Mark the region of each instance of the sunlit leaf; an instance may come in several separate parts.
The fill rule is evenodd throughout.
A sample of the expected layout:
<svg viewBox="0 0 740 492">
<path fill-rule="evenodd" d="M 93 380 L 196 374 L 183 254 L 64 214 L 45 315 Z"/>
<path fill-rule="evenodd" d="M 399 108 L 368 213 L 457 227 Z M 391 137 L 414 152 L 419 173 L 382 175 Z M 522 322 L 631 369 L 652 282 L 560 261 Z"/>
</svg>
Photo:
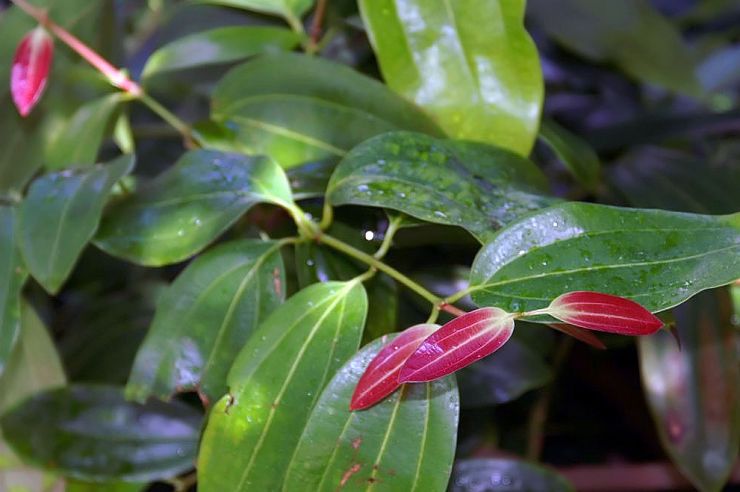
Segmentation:
<svg viewBox="0 0 740 492">
<path fill-rule="evenodd" d="M 58 172 L 45 175 L 35 180 L 30 187 L 26 197 L 19 207 L 18 220 L 18 243 L 25 263 L 32 276 L 50 293 L 55 294 L 69 275 L 83 249 L 94 235 L 99 223 L 103 209 L 111 189 L 120 179 L 132 170 L 134 163 L 134 156 L 123 156 L 109 163 L 75 171 Z"/>
<path fill-rule="evenodd" d="M 543 97 L 543 81 L 537 50 L 524 27 L 525 1 L 487 2 L 472 0 L 360 0 L 360 9 L 384 77 L 389 86 L 428 111 L 451 137 L 494 144 L 524 155 L 528 154 L 536 137 Z"/>
<path fill-rule="evenodd" d="M 380 403 L 366 410 L 349 412 L 350 397 L 361 376 L 382 347 L 392 340 L 392 335 L 377 340 L 364 348 L 341 369 L 323 392 L 313 411 L 288 468 L 283 490 L 309 490 L 318 492 L 384 490 L 413 491 L 441 491 L 446 488 L 454 456 L 459 408 L 458 396 L 453 376 L 430 383 L 407 385 Z"/>
<path fill-rule="evenodd" d="M 149 396 L 168 398 L 176 391 L 196 390 L 209 400 L 220 398 L 227 390 L 226 376 L 237 354 L 261 321 L 281 303 L 285 296 L 285 275 L 278 243 L 270 241 L 256 241 L 240 240 L 219 245 L 193 261 L 164 294 L 158 305 L 152 326 L 138 354 L 126 389 L 127 397 L 143 401 Z"/>
<path fill-rule="evenodd" d="M 195 150 L 187 153 L 174 165 L 130 195 L 109 207 L 94 243 L 109 254 L 140 264 L 157 266 L 181 261 L 198 252 L 213 241 L 252 206 L 260 202 L 272 203 L 287 207 L 293 205 L 289 185 L 284 173 L 272 160 L 264 157 L 249 157 L 238 154 L 204 150 Z"/>
<path fill-rule="evenodd" d="M 216 403 L 211 411 L 201 445 L 198 463 L 200 491 L 207 492 L 261 490 L 280 490 L 289 463 L 311 411 L 321 392 L 339 367 L 355 353 L 359 344 L 367 310 L 367 299 L 361 282 L 354 280 L 349 282 L 331 282 L 316 284 L 300 291 L 273 312 L 258 328 L 239 354 L 228 376 L 229 393 Z"/>
</svg>

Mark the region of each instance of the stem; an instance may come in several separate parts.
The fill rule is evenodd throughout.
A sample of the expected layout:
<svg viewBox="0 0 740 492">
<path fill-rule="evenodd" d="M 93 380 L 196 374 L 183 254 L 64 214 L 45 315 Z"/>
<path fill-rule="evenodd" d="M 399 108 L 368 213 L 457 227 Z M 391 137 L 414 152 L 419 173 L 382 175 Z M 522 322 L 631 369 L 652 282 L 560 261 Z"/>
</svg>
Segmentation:
<svg viewBox="0 0 740 492">
<path fill-rule="evenodd" d="M 382 259 L 386 254 L 391 246 L 394 235 L 398 231 L 403 220 L 403 216 L 399 215 L 391 218 L 389 222 L 388 226 L 385 232 L 385 236 L 379 248 L 373 256 L 378 259 Z"/>
<path fill-rule="evenodd" d="M 186 123 L 160 103 L 147 94 L 143 92 L 137 98 L 151 110 L 159 116 L 182 135 L 187 145 L 192 146 L 197 146 L 197 144 L 193 137 L 191 130 L 188 124 Z"/>
<path fill-rule="evenodd" d="M 553 362 L 553 377 L 551 382 L 543 389 L 530 414 L 528 429 L 528 443 L 526 455 L 527 460 L 537 461 L 541 455 L 544 443 L 544 430 L 547 419 L 557 377 L 573 345 L 573 339 L 569 337 L 565 337 L 560 341 L 555 354 Z"/>
<path fill-rule="evenodd" d="M 310 53 L 315 53 L 318 49 L 322 31 L 322 25 L 325 15 L 328 2 L 327 0 L 318 0 L 314 13 L 310 30 L 310 41 L 307 50 Z"/>
<path fill-rule="evenodd" d="M 331 225 L 333 221 L 333 209 L 326 198 L 324 201 L 323 208 L 322 218 L 320 224 L 320 229 L 323 231 L 327 230 Z"/>
</svg>

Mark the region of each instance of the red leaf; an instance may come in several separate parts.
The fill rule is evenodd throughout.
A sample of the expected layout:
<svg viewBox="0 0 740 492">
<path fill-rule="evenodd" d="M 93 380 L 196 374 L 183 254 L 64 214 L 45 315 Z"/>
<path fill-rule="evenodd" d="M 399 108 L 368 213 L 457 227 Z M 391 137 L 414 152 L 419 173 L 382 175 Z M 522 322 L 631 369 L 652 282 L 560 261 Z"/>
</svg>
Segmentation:
<svg viewBox="0 0 740 492">
<path fill-rule="evenodd" d="M 636 302 L 620 297 L 601 293 L 585 291 L 576 291 L 564 294 L 552 301 L 546 312 L 561 321 L 580 327 L 600 331 L 628 335 L 643 335 L 652 334 L 663 326 L 663 322 Z"/>
<path fill-rule="evenodd" d="M 24 36 L 17 48 L 13 61 L 11 75 L 11 89 L 13 100 L 21 116 L 25 117 L 29 114 L 40 98 L 45 88 L 53 56 L 53 39 L 42 27 L 38 27 Z"/>
<path fill-rule="evenodd" d="M 434 380 L 454 372 L 496 351 L 510 338 L 514 327 L 514 320 L 511 314 L 497 308 L 483 308 L 465 314 L 451 321 L 429 336 L 407 360 L 400 371 L 399 382 L 422 382 Z"/>
<path fill-rule="evenodd" d="M 356 386 L 350 404 L 350 411 L 363 409 L 373 405 L 392 393 L 399 387 L 398 377 L 401 367 L 406 360 L 428 336 L 440 327 L 434 324 L 419 324 L 407 329 L 380 350 L 368 366 Z"/>
</svg>

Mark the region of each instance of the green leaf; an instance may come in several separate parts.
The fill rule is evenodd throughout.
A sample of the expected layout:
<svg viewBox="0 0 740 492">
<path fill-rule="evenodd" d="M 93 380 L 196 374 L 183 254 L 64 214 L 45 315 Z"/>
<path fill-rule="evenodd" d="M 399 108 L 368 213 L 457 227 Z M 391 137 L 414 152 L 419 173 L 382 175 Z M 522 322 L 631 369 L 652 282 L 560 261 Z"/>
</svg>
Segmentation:
<svg viewBox="0 0 740 492">
<path fill-rule="evenodd" d="M 0 133 L 3 139 L 3 144 L 0 150 L 0 194 L 10 193 L 19 196 L 26 184 L 41 167 L 43 163 L 43 140 L 40 129 L 40 120 L 34 112 L 29 119 L 21 118 L 13 105 L 9 96 L 0 98 Z"/>
<path fill-rule="evenodd" d="M 21 329 L 19 339 L 8 363 L 6 370 L 0 378 L 0 414 L 25 398 L 37 392 L 50 388 L 64 385 L 66 381 L 62 365 L 53 343 L 45 327 L 32 308 L 26 304 L 22 304 Z M 6 446 L 0 432 L 0 490 L 12 492 L 16 490 L 51 490 L 50 485 L 56 484 L 53 490 L 57 492 L 60 482 L 53 476 L 27 466 L 18 459 Z"/>
<path fill-rule="evenodd" d="M 313 4 L 315 0 L 196 0 L 200 3 L 204 3 L 220 5 L 257 11 L 271 14 L 280 15 L 293 22 L 298 22 L 298 20 Z"/>
<path fill-rule="evenodd" d="M 20 298 L 21 290 L 27 277 L 27 273 L 22 263 L 21 256 L 16 246 L 16 210 L 12 207 L 0 205 L 0 251 L 4 252 L 0 256 L 0 374 L 1 376 L 16 343 L 20 327 Z"/>
<path fill-rule="evenodd" d="M 80 254 L 98 228 L 104 205 L 113 186 L 133 169 L 134 156 L 123 156 L 108 164 L 85 168 L 77 172 L 67 171 L 48 174 L 36 179 L 30 187 L 26 197 L 19 207 L 18 220 L 18 244 L 29 272 L 49 293 L 56 294 L 71 272 Z"/>
<path fill-rule="evenodd" d="M 168 398 L 176 391 L 196 390 L 211 402 L 227 392 L 226 376 L 239 351 L 262 320 L 283 302 L 285 277 L 279 242 L 250 240 L 239 240 L 219 245 L 193 261 L 164 294 L 158 305 L 152 326 L 138 354 L 126 390 L 127 398 L 143 401 L 149 396 Z"/>
<path fill-rule="evenodd" d="M 354 146 L 372 136 L 394 130 L 407 129 L 438 135 L 440 130 L 417 108 L 378 82 L 347 67 L 321 58 L 289 53 L 262 56 L 235 68 L 224 77 L 214 90 L 212 115 L 215 120 L 228 123 L 237 130 L 239 141 L 254 152 L 269 155 L 285 167 L 332 157 L 341 157 Z"/>
<path fill-rule="evenodd" d="M 187 405 L 177 402 L 167 404 L 157 401 L 142 405 L 125 401 L 122 390 L 115 387 L 74 385 L 70 387 L 48 390 L 31 397 L 0 418 L 0 424 L 7 441 L 15 451 L 28 462 L 73 478 L 90 481 L 147 481 L 170 478 L 192 467 L 197 448 L 201 417 L 199 413 Z"/>
<path fill-rule="evenodd" d="M 641 337 L 638 342 L 642 380 L 650 407 L 664 448 L 682 473 L 701 491 L 720 491 L 727 480 L 738 455 L 740 440 L 740 379 L 737 349 L 738 335 L 731 322 L 732 314 L 730 300 L 725 289 L 702 293 L 674 310 L 676 328 L 682 346 L 665 330 L 648 337 Z"/>
<path fill-rule="evenodd" d="M 491 236 L 494 230 L 526 213 L 553 204 L 556 200 L 545 195 L 546 181 L 539 169 L 528 160 L 503 149 L 483 144 L 435 139 L 424 135 L 405 132 L 397 132 L 376 137 L 354 148 L 343 160 L 334 173 L 328 186 L 327 197 L 333 205 L 353 204 L 390 208 L 429 222 L 463 227 L 482 241 Z"/>
<path fill-rule="evenodd" d="M 695 61 L 681 38 L 681 34 L 670 21 L 657 12 L 647 0 L 625 0 L 614 2 L 594 2 L 590 0 L 530 0 L 528 13 L 554 39 L 577 54 L 597 62 L 613 62 L 637 80 L 691 95 L 698 95 L 702 90 L 694 73 Z"/>
<path fill-rule="evenodd" d="M 290 50 L 300 44 L 301 39 L 299 35 L 284 28 L 256 26 L 230 26 L 197 33 L 178 39 L 160 48 L 152 54 L 147 62 L 142 74 L 144 79 L 166 72 L 241 60 L 260 53 L 273 51 Z"/>
<path fill-rule="evenodd" d="M 198 465 L 199 487 L 203 492 L 261 490 L 279 490 L 293 451 L 298 444 L 311 410 L 324 387 L 340 366 L 354 354 L 359 344 L 367 310 L 366 294 L 360 282 L 356 280 L 345 283 L 331 282 L 313 285 L 299 292 L 271 314 L 260 326 L 241 351 L 228 376 L 229 393 L 213 407 L 202 441 Z"/>
<path fill-rule="evenodd" d="M 702 290 L 730 283 L 740 276 L 740 214 L 721 216 L 700 215 L 640 209 L 630 209 L 583 203 L 573 202 L 559 205 L 534 213 L 502 230 L 478 253 L 471 271 L 471 288 L 473 301 L 480 306 L 495 306 L 512 312 L 544 308 L 556 297 L 565 292 L 583 290 L 602 292 L 630 298 L 653 312 L 667 309 L 680 303 Z"/>
<path fill-rule="evenodd" d="M 543 355 L 530 348 L 517 337 L 517 330 L 514 335 L 503 347 L 497 351 L 495 357 L 487 357 L 461 370 L 457 375 L 463 408 L 475 408 L 502 404 L 515 400 L 528 391 L 543 386 L 552 379 L 552 372 L 545 362 Z"/>
<path fill-rule="evenodd" d="M 589 191 L 594 191 L 600 183 L 601 166 L 598 156 L 588 143 L 551 120 L 544 119 L 540 129 L 540 138 L 546 143 L 579 183 Z"/>
<path fill-rule="evenodd" d="M 287 170 L 287 174 L 289 179 L 295 200 L 301 200 L 320 197 L 324 196 L 329 181 L 332 174 L 338 163 L 338 158 L 330 158 L 319 161 L 309 162 Z"/>
<path fill-rule="evenodd" d="M 293 207 L 288 181 L 282 170 L 271 159 L 205 150 L 187 152 L 177 163 L 132 194 L 109 208 L 100 227 L 95 244 L 108 253 L 142 265 L 157 266 L 179 262 L 200 251 L 220 235 L 253 205 L 260 202 L 274 203 L 286 207 Z"/>
<path fill-rule="evenodd" d="M 140 483 L 116 482 L 102 484 L 100 483 L 84 482 L 73 480 L 69 480 L 67 483 L 66 492 L 99 492 L 103 490 L 106 492 L 143 492 L 146 488 L 146 484 Z"/>
<path fill-rule="evenodd" d="M 505 2 L 432 0 L 412 0 L 401 3 L 391 0 L 360 0 L 360 9 L 385 80 L 390 87 L 425 109 L 433 115 L 448 135 L 454 138 L 491 143 L 523 155 L 528 155 L 536 137 L 544 94 L 542 74 L 536 47 L 523 26 L 525 0 L 513 0 Z"/>
<path fill-rule="evenodd" d="M 53 170 L 71 166 L 90 164 L 95 162 L 101 145 L 112 120 L 113 115 L 122 100 L 121 94 L 115 93 L 85 104 L 80 107 L 66 124 L 63 131 L 52 141 L 46 153 L 46 167 Z"/>
<path fill-rule="evenodd" d="M 539 465 L 518 460 L 501 458 L 497 459 L 468 459 L 457 461 L 454 466 L 449 492 L 476 492 L 481 490 L 481 484 L 485 484 L 485 490 L 498 491 L 518 490 L 525 491 L 574 492 L 574 488 L 565 478 L 546 468 Z"/>
<path fill-rule="evenodd" d="M 342 368 L 323 392 L 313 411 L 296 450 L 291 459 L 283 490 L 342 491 L 364 491 L 377 487 L 381 490 L 416 491 L 444 491 L 449 478 L 454 456 L 459 409 L 458 397 L 454 377 L 450 376 L 430 383 L 405 385 L 382 402 L 366 410 L 349 412 L 350 398 L 360 377 L 370 362 L 392 336 L 379 339 L 365 347 Z"/>
</svg>

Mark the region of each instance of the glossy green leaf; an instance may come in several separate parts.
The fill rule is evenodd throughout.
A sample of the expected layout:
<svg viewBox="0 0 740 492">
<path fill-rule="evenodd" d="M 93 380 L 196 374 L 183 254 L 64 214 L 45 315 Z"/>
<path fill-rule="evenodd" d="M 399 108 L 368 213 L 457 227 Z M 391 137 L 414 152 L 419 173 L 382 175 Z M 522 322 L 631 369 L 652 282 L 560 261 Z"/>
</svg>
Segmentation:
<svg viewBox="0 0 740 492">
<path fill-rule="evenodd" d="M 321 58 L 289 53 L 262 56 L 235 68 L 224 77 L 214 90 L 212 115 L 215 120 L 228 123 L 237 129 L 239 141 L 255 152 L 269 155 L 285 167 L 332 157 L 340 157 L 360 142 L 378 134 L 401 129 L 412 130 L 438 135 L 440 130 L 424 113 L 377 81 L 361 74 L 350 68 Z"/>
<path fill-rule="evenodd" d="M 196 0 L 200 3 L 204 3 L 221 5 L 278 15 L 282 16 L 294 23 L 313 5 L 314 0 Z"/>
<path fill-rule="evenodd" d="M 53 343 L 44 325 L 30 306 L 25 303 L 22 308 L 20 337 L 8 363 L 7 368 L 0 379 L 0 414 L 33 393 L 50 388 L 64 385 L 66 381 L 62 365 Z M 63 484 L 57 477 L 27 466 L 7 448 L 0 432 L 0 490 L 12 492 L 18 490 L 60 492 L 64 489 Z"/>
<path fill-rule="evenodd" d="M 525 1 L 488 2 L 475 0 L 360 0 L 360 9 L 385 80 L 390 87 L 425 109 L 433 115 L 448 135 L 454 138 L 484 142 L 506 148 L 522 155 L 528 155 L 536 137 L 544 94 L 542 76 L 537 49 L 523 26 Z"/>
<path fill-rule="evenodd" d="M 397 132 L 376 137 L 354 148 L 342 161 L 335 171 L 328 186 L 327 197 L 333 205 L 354 204 L 390 208 L 429 222 L 461 226 L 483 241 L 497 229 L 526 213 L 553 204 L 556 200 L 545 195 L 545 178 L 533 163 L 504 149 L 476 143 L 439 140 L 424 135 L 405 132 Z"/>
<path fill-rule="evenodd" d="M 459 409 L 459 403 L 454 377 L 450 376 L 430 383 L 405 385 L 382 402 L 366 410 L 349 412 L 349 403 L 355 387 L 366 367 L 390 337 L 383 337 L 365 347 L 342 368 L 323 392 L 311 415 L 309 422 L 291 459 L 283 490 L 309 490 L 318 492 L 386 490 L 411 491 L 444 491 L 449 478 L 454 456 Z"/>
<path fill-rule="evenodd" d="M 7 193 L 19 195 L 27 183 L 43 164 L 43 141 L 40 130 L 39 118 L 35 113 L 28 119 L 21 118 L 12 104 L 10 96 L 2 96 L 0 100 L 0 133 L 3 139 L 3 144 L 0 150 L 0 195 Z"/>
<path fill-rule="evenodd" d="M 271 241 L 240 240 L 219 245 L 195 259 L 167 290 L 158 304 L 152 327 L 139 351 L 126 390 L 127 397 L 141 401 L 152 395 L 167 399 L 176 391 L 196 390 L 206 399 L 212 401 L 219 398 L 227 391 L 226 376 L 239 351 L 262 320 L 282 302 L 285 296 L 285 277 L 279 243 Z"/>
<path fill-rule="evenodd" d="M 20 322 L 20 298 L 21 290 L 27 277 L 27 273 L 23 265 L 20 253 L 16 246 L 16 232 L 17 212 L 13 207 L 0 205 L 0 258 L 0 376 L 2 374 L 15 345 L 18 337 Z"/>
<path fill-rule="evenodd" d="M 574 492 L 574 488 L 566 479 L 552 471 L 540 465 L 512 459 L 499 458 L 497 459 L 468 459 L 457 461 L 454 468 L 449 489 L 450 492 L 478 492 L 482 490 L 491 491 L 536 491 L 559 492 Z"/>
<path fill-rule="evenodd" d="M 121 94 L 115 93 L 82 105 L 65 125 L 63 130 L 52 142 L 46 152 L 45 166 L 50 169 L 58 169 L 71 166 L 90 164 L 95 162 L 101 145 L 112 120 L 113 115 L 122 100 Z"/>
<path fill-rule="evenodd" d="M 160 48 L 151 55 L 142 73 L 143 78 L 171 71 L 237 61 L 264 52 L 289 50 L 300 44 L 301 38 L 292 31 L 282 28 L 262 26 L 230 26 L 197 33 L 178 39 Z"/>
<path fill-rule="evenodd" d="M 502 230 L 482 249 L 476 258 L 471 273 L 472 299 L 480 306 L 497 306 L 513 312 L 543 308 L 556 297 L 566 292 L 583 290 L 607 293 L 632 299 L 653 312 L 675 306 L 702 290 L 730 283 L 740 276 L 740 214 L 715 216 L 613 207 L 586 203 L 570 202 L 534 213 Z"/>
<path fill-rule="evenodd" d="M 95 244 L 108 253 L 142 265 L 158 266 L 181 261 L 198 252 L 214 240 L 253 205 L 260 202 L 274 203 L 286 207 L 292 206 L 292 199 L 288 182 L 282 170 L 270 159 L 263 157 L 248 157 L 243 155 L 204 150 L 187 152 L 177 163 L 129 196 L 114 204 L 109 208 L 99 230 Z"/>
<path fill-rule="evenodd" d="M 663 446 L 681 472 L 701 491 L 720 491 L 727 480 L 737 458 L 740 441 L 740 376 L 737 350 L 738 334 L 731 322 L 732 312 L 730 301 L 725 288 L 700 294 L 674 310 L 676 328 L 682 346 L 667 332 L 659 332 L 652 336 L 639 338 L 638 343 L 643 384 Z"/>
<path fill-rule="evenodd" d="M 104 490 L 106 492 L 142 492 L 146 490 L 146 485 L 141 483 L 116 482 L 100 484 L 100 483 L 85 482 L 73 480 L 68 480 L 66 488 L 66 492 L 100 492 Z"/>
<path fill-rule="evenodd" d="M 73 478 L 91 481 L 148 481 L 172 477 L 192 467 L 197 448 L 201 417 L 197 411 L 179 402 L 165 403 L 152 401 L 145 405 L 126 402 L 121 390 L 115 387 L 77 385 L 38 393 L 3 415 L 0 421 L 5 439 L 21 457 L 28 462 Z"/>
<path fill-rule="evenodd" d="M 681 34 L 670 21 L 657 12 L 648 0 L 595 1 L 589 0 L 529 0 L 528 13 L 550 36 L 573 52 L 597 62 L 613 62 L 633 77 L 643 82 L 659 85 L 672 90 L 694 95 L 700 93 L 700 87 L 694 72 L 695 63 L 691 53 L 681 39 Z"/>
<path fill-rule="evenodd" d="M 552 377 L 552 373 L 542 356 L 517 338 L 517 330 L 509 341 L 491 357 L 486 357 L 458 372 L 457 377 L 460 390 L 462 407 L 467 408 L 473 408 L 497 405 L 515 400 L 528 391 L 544 386 Z"/>
<path fill-rule="evenodd" d="M 588 190 L 595 190 L 600 181 L 601 165 L 598 157 L 594 150 L 583 140 L 551 120 L 545 119 L 542 123 L 540 130 L 540 138 L 546 143 L 579 183 Z"/>
<path fill-rule="evenodd" d="M 45 175 L 35 180 L 30 187 L 26 197 L 19 207 L 18 220 L 18 244 L 29 272 L 51 294 L 56 294 L 71 272 L 80 254 L 97 229 L 102 215 L 103 209 L 111 189 L 120 179 L 132 170 L 134 163 L 134 156 L 123 156 L 109 163 L 75 171 L 58 172 Z"/>
<path fill-rule="evenodd" d="M 279 490 L 294 450 L 298 443 L 311 411 L 322 390 L 340 366 L 354 354 L 358 347 L 367 311 L 367 298 L 361 282 L 354 280 L 346 283 L 330 282 L 313 285 L 299 292 L 272 313 L 260 326 L 241 351 L 228 376 L 229 394 L 223 397 L 212 409 L 201 445 L 198 466 L 200 476 L 199 489 L 204 492 L 262 490 Z"/>
</svg>

